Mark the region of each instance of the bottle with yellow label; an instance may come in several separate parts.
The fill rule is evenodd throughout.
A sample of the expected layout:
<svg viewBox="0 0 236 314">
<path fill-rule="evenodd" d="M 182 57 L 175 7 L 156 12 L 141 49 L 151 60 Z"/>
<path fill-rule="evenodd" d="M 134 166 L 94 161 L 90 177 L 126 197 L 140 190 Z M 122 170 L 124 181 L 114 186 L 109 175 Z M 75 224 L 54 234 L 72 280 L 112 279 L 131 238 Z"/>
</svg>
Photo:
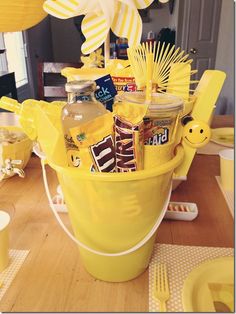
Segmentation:
<svg viewBox="0 0 236 314">
<path fill-rule="evenodd" d="M 63 107 L 62 112 L 62 122 L 64 133 L 65 142 L 67 151 L 68 159 L 69 166 L 80 167 L 81 160 L 80 159 L 79 148 L 74 141 L 71 134 L 71 130 L 79 126 L 107 113 L 106 108 L 99 102 L 95 99 L 94 93 L 96 89 L 96 83 L 91 80 L 83 80 L 79 81 L 73 81 L 66 83 L 65 87 L 68 97 L 67 104 Z"/>
</svg>

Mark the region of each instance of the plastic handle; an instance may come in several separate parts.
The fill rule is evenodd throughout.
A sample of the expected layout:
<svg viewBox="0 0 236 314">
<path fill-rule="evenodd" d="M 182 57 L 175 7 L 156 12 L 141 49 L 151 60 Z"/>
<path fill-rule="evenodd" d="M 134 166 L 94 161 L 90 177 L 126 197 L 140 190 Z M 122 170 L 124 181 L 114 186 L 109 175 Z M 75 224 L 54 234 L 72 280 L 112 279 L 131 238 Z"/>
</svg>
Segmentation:
<svg viewBox="0 0 236 314">
<path fill-rule="evenodd" d="M 18 101 L 11 98 L 4 96 L 0 98 L 0 107 L 3 109 L 8 110 L 12 112 L 16 112 L 14 113 L 18 114 L 20 113 L 21 104 L 17 102 Z"/>
<path fill-rule="evenodd" d="M 49 189 L 46 171 L 45 164 L 45 160 L 41 159 L 43 178 L 46 194 L 48 198 L 50 206 L 51 209 L 60 226 L 61 226 L 64 231 L 76 244 L 92 253 L 103 256 L 111 256 L 109 257 L 121 256 L 129 254 L 135 251 L 141 247 L 153 236 L 160 224 L 162 220 L 163 219 L 168 206 L 171 194 L 172 187 L 170 185 L 170 188 L 166 201 L 164 205 L 161 213 L 157 219 L 154 225 L 148 234 L 137 244 L 131 248 L 127 250 L 121 252 L 115 253 L 108 253 L 95 250 L 89 247 L 74 237 L 64 224 L 57 212 L 54 206 L 51 195 Z"/>
<path fill-rule="evenodd" d="M 33 146 L 33 151 L 40 159 L 45 161 L 46 163 L 46 156 L 41 150 L 38 143 L 36 141 Z"/>
</svg>

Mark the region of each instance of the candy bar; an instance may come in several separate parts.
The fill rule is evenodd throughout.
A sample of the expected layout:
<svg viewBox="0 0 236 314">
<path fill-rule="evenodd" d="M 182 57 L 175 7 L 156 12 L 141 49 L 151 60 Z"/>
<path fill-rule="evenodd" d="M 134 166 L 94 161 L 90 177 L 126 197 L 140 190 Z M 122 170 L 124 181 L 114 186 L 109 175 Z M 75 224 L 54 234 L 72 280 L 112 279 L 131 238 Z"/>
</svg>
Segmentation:
<svg viewBox="0 0 236 314">
<path fill-rule="evenodd" d="M 93 120 L 76 127 L 70 129 L 70 133 L 74 142 L 78 147 L 79 150 L 76 152 L 77 156 L 77 161 L 79 169 L 86 169 L 91 171 L 106 172 L 115 172 L 116 163 L 115 162 L 115 154 L 113 138 L 113 117 L 112 113 L 108 113 L 98 117 Z"/>
<path fill-rule="evenodd" d="M 135 104 L 129 103 L 123 102 L 125 103 L 117 103 L 114 108 L 115 135 L 116 166 L 117 172 L 130 172 L 143 169 L 143 146 L 144 142 L 143 135 L 143 118 L 147 109 L 147 105 L 139 106 Z"/>
</svg>

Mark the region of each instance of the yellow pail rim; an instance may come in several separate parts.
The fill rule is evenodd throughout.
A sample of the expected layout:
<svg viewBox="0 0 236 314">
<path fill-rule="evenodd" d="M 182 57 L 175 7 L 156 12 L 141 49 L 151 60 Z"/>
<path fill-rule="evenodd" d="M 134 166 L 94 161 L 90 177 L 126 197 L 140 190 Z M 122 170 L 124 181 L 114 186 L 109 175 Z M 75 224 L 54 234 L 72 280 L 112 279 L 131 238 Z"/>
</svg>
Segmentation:
<svg viewBox="0 0 236 314">
<path fill-rule="evenodd" d="M 134 172 L 118 173 L 114 173 L 88 172 L 85 170 L 79 170 L 75 168 L 71 167 L 65 167 L 59 166 L 48 160 L 47 159 L 47 163 L 58 173 L 72 177 L 80 177 L 81 179 L 99 181 L 131 181 L 149 178 L 161 175 L 169 172 L 173 170 L 180 165 L 184 157 L 184 148 L 179 144 L 176 148 L 175 156 L 169 161 L 159 166 L 154 167 L 149 169 L 142 170 Z"/>
</svg>

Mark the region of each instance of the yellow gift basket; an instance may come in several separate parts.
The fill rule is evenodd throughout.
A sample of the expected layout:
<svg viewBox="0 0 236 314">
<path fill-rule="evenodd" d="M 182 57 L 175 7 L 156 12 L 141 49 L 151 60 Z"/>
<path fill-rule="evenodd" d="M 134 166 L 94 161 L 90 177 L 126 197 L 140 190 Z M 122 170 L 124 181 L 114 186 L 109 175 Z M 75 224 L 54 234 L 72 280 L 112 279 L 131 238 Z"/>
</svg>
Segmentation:
<svg viewBox="0 0 236 314">
<path fill-rule="evenodd" d="M 82 260 L 87 271 L 95 277 L 102 280 L 116 282 L 126 281 L 134 278 L 143 272 L 148 265 L 156 235 L 157 230 L 164 216 L 171 195 L 171 182 L 174 169 L 180 164 L 185 154 L 181 146 L 176 149 L 175 155 L 171 160 L 157 167 L 132 173 L 91 173 L 71 167 L 59 166 L 51 161 L 42 159 L 44 183 L 51 208 L 65 232 L 78 244 Z M 45 166 L 46 163 L 56 171 L 61 186 L 75 236 L 70 233 L 64 225 L 55 209 L 49 190 Z"/>
<path fill-rule="evenodd" d="M 3 97 L 0 101 L 0 106 L 5 109 L 10 109 L 19 113 L 21 125 L 28 136 L 40 144 L 40 151 L 35 146 L 34 150 L 41 158 L 45 188 L 51 208 L 56 218 L 63 229 L 73 241 L 78 244 L 83 264 L 90 274 L 99 279 L 114 282 L 126 281 L 134 278 L 143 272 L 148 265 L 158 228 L 164 216 L 171 194 L 171 185 L 173 176 L 179 177 L 187 174 L 196 150 L 197 143 L 189 145 L 187 141 L 182 141 L 182 133 L 189 130 L 181 126 L 176 135 L 175 149 L 172 155 L 168 157 L 168 150 L 163 155 L 166 161 L 161 161 L 159 165 L 153 166 L 143 170 L 127 173 L 92 173 L 67 166 L 67 157 L 60 120 L 63 103 L 59 102 L 48 103 L 34 100 L 28 100 L 20 104 L 13 100 Z M 192 119 L 203 123 L 208 124 L 216 101 L 226 75 L 219 71 L 206 71 L 203 76 L 194 95 L 195 99 L 191 113 Z M 54 206 L 47 181 L 46 164 L 56 171 L 68 211 L 74 234 L 71 233 L 63 223 Z"/>
<path fill-rule="evenodd" d="M 20 177 L 24 177 L 24 173 L 23 170 L 27 164 L 30 158 L 32 150 L 32 142 L 26 135 L 24 137 L 12 143 L 8 143 L 5 146 L 4 143 L 0 143 L 0 180 L 8 178 L 13 176 L 17 173 Z M 11 134 L 23 132 L 22 128 L 17 126 L 1 126 L 1 130 L 5 130 Z"/>
<path fill-rule="evenodd" d="M 176 140 L 172 143 L 174 148 L 173 154 L 169 155 L 169 147 L 163 154 L 164 160 L 160 158 L 160 164 L 143 170 L 127 173 L 91 173 L 68 166 L 63 134 L 60 124 L 62 103 L 49 104 L 45 102 L 28 100 L 20 104 L 3 96 L 0 100 L 0 108 L 16 111 L 20 116 L 20 122 L 25 132 L 31 140 L 37 140 L 41 149 L 33 149 L 41 158 L 44 183 L 50 206 L 62 228 L 78 245 L 85 268 L 96 278 L 107 281 L 118 282 L 129 280 L 134 278 L 143 272 L 148 265 L 158 228 L 164 216 L 171 194 L 172 177 L 181 178 L 186 176 L 198 146 L 202 144 L 200 136 L 190 138 L 194 141 L 188 141 L 188 135 L 194 130 L 179 124 L 176 134 Z M 134 51 L 129 50 L 129 59 L 133 62 L 134 78 L 142 85 L 145 79 L 147 95 L 146 100 L 150 100 L 152 93 L 152 83 L 156 84 L 159 92 L 173 93 L 184 98 L 185 95 L 178 94 L 179 90 L 178 86 L 189 86 L 189 76 L 195 72 L 190 69 L 191 60 L 187 61 L 188 56 L 173 47 L 167 46 L 165 53 L 159 43 L 151 52 L 149 44 L 144 45 L 145 55 L 140 50 L 135 48 L 141 37 L 142 30 L 139 26 L 136 18 L 129 31 L 129 46 L 134 47 Z M 88 14 L 83 21 L 83 31 L 86 37 L 86 41 L 82 46 L 83 53 L 88 54 L 102 44 L 106 37 L 107 25 L 111 25 L 115 31 L 120 30 L 119 36 L 127 37 L 127 29 L 124 33 L 119 24 L 124 21 L 124 16 L 121 9 L 125 6 L 125 12 L 131 12 L 136 17 L 138 8 L 146 8 L 153 1 L 145 0 L 145 4 L 140 4 L 136 1 L 131 5 L 125 3 L 130 1 L 120 1 L 124 6 L 104 6 L 101 11 L 95 6 L 82 5 L 82 11 L 63 5 L 58 5 L 53 1 L 46 1 L 43 8 L 50 14 L 64 19 L 84 13 Z M 202 126 L 208 126 L 213 109 L 226 75 L 219 71 L 206 71 L 203 76 L 194 94 L 194 100 L 186 101 L 184 112 L 192 117 L 189 122 L 193 124 L 196 131 L 203 130 Z M 66 228 L 54 207 L 47 180 L 46 164 L 56 171 L 66 204 L 73 229 L 74 235 Z M 107 69 L 65 69 L 62 73 L 69 80 L 86 78 L 95 79 L 106 74 Z M 17 155 L 15 150 L 3 152 L 5 157 L 22 159 L 24 164 L 28 157 L 26 151 L 28 146 L 22 143 L 22 155 Z M 137 62 L 146 66 L 135 66 Z M 99 15 L 93 14 L 94 9 Z M 129 15 L 125 15 L 127 22 Z M 111 17 L 107 23 L 107 17 Z"/>
</svg>

